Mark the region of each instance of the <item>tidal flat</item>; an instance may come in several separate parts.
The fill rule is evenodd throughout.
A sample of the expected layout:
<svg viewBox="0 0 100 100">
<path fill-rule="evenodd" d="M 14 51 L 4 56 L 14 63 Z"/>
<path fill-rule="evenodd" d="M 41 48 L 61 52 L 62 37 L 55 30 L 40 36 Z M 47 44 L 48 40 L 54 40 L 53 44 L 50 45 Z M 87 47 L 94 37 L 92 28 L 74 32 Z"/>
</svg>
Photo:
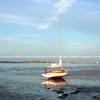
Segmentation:
<svg viewBox="0 0 100 100">
<path fill-rule="evenodd" d="M 0 100 L 62 100 L 100 100 L 100 65 L 98 64 L 64 64 L 63 68 L 64 67 L 69 72 L 68 76 L 66 76 L 62 79 L 56 79 L 49 80 L 41 76 L 44 66 L 46 66 L 49 64 L 32 64 L 14 63 L 1 63 L 0 66 Z"/>
</svg>

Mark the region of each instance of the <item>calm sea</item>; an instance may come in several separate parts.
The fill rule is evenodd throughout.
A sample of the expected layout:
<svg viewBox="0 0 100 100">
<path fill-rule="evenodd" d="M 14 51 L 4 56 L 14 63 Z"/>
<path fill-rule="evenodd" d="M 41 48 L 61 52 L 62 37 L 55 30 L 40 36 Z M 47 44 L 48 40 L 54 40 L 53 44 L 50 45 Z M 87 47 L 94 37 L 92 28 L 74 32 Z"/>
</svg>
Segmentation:
<svg viewBox="0 0 100 100">
<path fill-rule="evenodd" d="M 39 94 L 44 95 L 49 92 L 44 89 L 43 82 L 45 83 L 46 79 L 45 78 L 41 76 L 41 74 L 45 65 L 46 66 L 49 64 L 29 64 L 13 63 L 1 63 L 0 66 L 0 85 L 8 90 L 12 93 L 29 94 Z M 67 70 L 69 71 L 69 75 L 64 77 L 64 79 L 66 86 L 68 85 L 85 86 L 100 86 L 100 65 L 98 64 L 68 64 L 70 65 L 66 64 L 63 67 Z M 50 92 L 51 94 L 49 95 L 54 95 L 54 94 Z M 56 100 L 55 98 L 52 99 Z M 37 98 L 36 100 L 38 100 Z"/>
</svg>

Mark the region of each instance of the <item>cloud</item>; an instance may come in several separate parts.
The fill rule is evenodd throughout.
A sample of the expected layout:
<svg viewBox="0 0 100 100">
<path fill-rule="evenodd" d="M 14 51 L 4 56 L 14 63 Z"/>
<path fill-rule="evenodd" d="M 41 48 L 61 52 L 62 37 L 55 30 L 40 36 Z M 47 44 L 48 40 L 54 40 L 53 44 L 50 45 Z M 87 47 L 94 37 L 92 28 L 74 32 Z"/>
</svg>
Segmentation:
<svg viewBox="0 0 100 100">
<path fill-rule="evenodd" d="M 73 4 L 77 1 L 75 0 L 59 0 L 59 1 L 53 4 L 54 10 L 53 11 L 53 15 L 52 16 L 48 18 L 48 23 L 43 26 L 46 26 L 42 29 L 47 29 L 51 24 L 53 22 L 57 20 L 57 12 L 60 16 L 61 15 L 67 10 L 73 6 Z M 47 20 L 47 19 L 46 18 L 46 20 Z"/>
<path fill-rule="evenodd" d="M 33 33 L 15 33 L 4 36 L 3 34 L 4 33 L 0 34 L 0 42 L 13 42 L 11 41 L 16 42 L 22 41 L 27 39 L 29 41 L 27 38 L 30 38 L 30 41 L 34 40 L 33 39 L 33 38 L 37 38 L 41 37 L 41 35 L 36 33 L 32 34 Z"/>
<path fill-rule="evenodd" d="M 56 20 L 56 9 L 60 15 L 65 12 L 68 8 L 72 7 L 72 6 L 75 2 L 77 0 L 59 0 L 58 2 L 52 1 L 52 5 L 53 5 L 52 8 L 53 6 L 52 14 L 54 14 L 47 18 L 41 18 L 41 22 L 40 20 L 39 22 L 40 19 L 37 17 L 33 17 L 33 15 L 30 19 L 30 16 L 24 17 L 26 16 L 18 15 L 19 14 L 16 15 L 8 13 L 0 13 L 0 22 L 9 23 L 13 24 L 26 26 L 35 28 L 36 29 L 40 30 L 44 30 L 48 28 L 51 24 L 53 22 Z M 42 0 L 38 0 L 39 4 L 41 2 L 45 2 Z M 48 0 L 47 4 L 48 3 L 49 4 L 50 3 L 50 4 L 49 7 L 51 5 L 51 2 L 48 1 L 50 0 Z"/>
<path fill-rule="evenodd" d="M 29 21 L 30 20 L 19 15 L 16 15 L 4 13 L 0 13 L 0 21 L 3 22 L 11 23 L 15 24 L 24 25 L 30 25 Z"/>
<path fill-rule="evenodd" d="M 71 49 L 75 49 L 80 50 L 78 49 L 83 50 L 88 50 L 92 49 L 90 50 L 95 49 L 97 48 L 97 44 L 93 43 L 79 43 L 75 42 L 77 43 L 68 43 L 64 45 L 63 46 L 63 47 L 69 49 L 67 48 Z M 66 47 L 66 45 L 67 45 L 67 46 Z"/>
<path fill-rule="evenodd" d="M 34 21 L 36 20 L 33 19 L 25 18 L 21 16 L 17 15 L 8 14 L 2 13 L 0 13 L 0 21 L 2 22 L 14 24 L 28 26 L 30 26 L 40 30 L 44 30 L 44 29 L 48 28 L 49 24 L 49 23 L 44 22 L 40 23 Z"/>
<path fill-rule="evenodd" d="M 53 4 L 54 10 L 53 11 L 53 15 L 48 19 L 50 24 L 49 23 L 48 26 L 49 28 L 49 25 L 51 25 L 51 23 L 57 20 L 57 14 L 60 15 L 61 15 L 67 11 L 65 10 L 67 10 L 73 6 L 73 4 L 77 1 L 75 0 L 59 0 L 59 1 Z"/>
<path fill-rule="evenodd" d="M 64 22 L 68 28 L 68 29 L 80 32 L 82 34 L 90 35 L 93 34 L 94 36 L 94 33 L 96 37 L 96 35 L 100 35 L 100 6 L 97 5 L 100 5 L 100 4 L 99 2 L 94 0 L 95 1 L 91 0 L 78 0 L 78 2 L 74 8 L 66 17 L 66 19 L 70 19 L 69 20 L 65 20 L 65 22 Z M 95 2 L 98 4 L 93 3 Z"/>
<path fill-rule="evenodd" d="M 73 4 L 77 1 L 75 0 L 58 0 L 60 1 L 54 4 L 54 8 L 56 9 L 59 14 L 61 14 L 65 12 L 66 10 L 73 6 Z"/>
<path fill-rule="evenodd" d="M 34 33 L 19 33 L 13 36 L 18 37 L 24 38 L 27 37 L 25 38 L 30 37 L 30 38 L 33 37 L 31 38 L 36 37 L 34 38 L 39 37 L 37 38 L 41 37 L 41 35 L 36 33 L 32 34 Z"/>
<path fill-rule="evenodd" d="M 58 2 L 54 3 L 53 7 L 54 7 L 53 15 L 49 18 L 50 22 L 52 20 L 56 20 L 57 18 L 57 14 L 61 15 L 67 11 L 65 10 L 67 10 L 73 6 L 73 4 L 77 1 L 75 0 L 59 0 Z"/>
<path fill-rule="evenodd" d="M 48 5 L 53 3 L 54 0 L 45 0 L 45 3 L 44 0 L 27 0 L 30 1 L 33 3 L 45 4 L 49 4 Z"/>
<path fill-rule="evenodd" d="M 7 37 L 9 36 L 3 36 L 5 37 L 0 37 L 0 43 L 13 43 L 17 42 L 18 38 L 16 37 L 11 36 Z"/>
<path fill-rule="evenodd" d="M 43 24 L 38 24 L 36 27 L 40 30 L 44 30 L 48 28 L 50 24 L 51 23 L 47 23 Z"/>
</svg>

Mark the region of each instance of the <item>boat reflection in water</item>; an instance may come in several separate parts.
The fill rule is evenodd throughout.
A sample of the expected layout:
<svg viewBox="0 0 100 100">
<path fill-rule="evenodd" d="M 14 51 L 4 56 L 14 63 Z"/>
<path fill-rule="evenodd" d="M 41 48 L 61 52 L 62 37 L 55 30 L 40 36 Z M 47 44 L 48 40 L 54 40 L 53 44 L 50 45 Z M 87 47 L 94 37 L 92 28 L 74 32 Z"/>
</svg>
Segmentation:
<svg viewBox="0 0 100 100">
<path fill-rule="evenodd" d="M 49 88 L 60 86 L 62 86 L 66 85 L 66 81 L 62 78 L 50 78 L 42 82 L 42 84 L 44 87 L 48 89 Z"/>
<path fill-rule="evenodd" d="M 50 78 L 50 79 L 43 81 L 42 84 L 44 87 L 44 88 L 49 90 L 53 92 L 56 92 L 58 94 L 58 98 L 65 98 L 67 95 L 64 94 L 65 89 L 65 85 L 69 84 L 66 82 L 68 81 L 66 81 L 62 78 Z"/>
</svg>

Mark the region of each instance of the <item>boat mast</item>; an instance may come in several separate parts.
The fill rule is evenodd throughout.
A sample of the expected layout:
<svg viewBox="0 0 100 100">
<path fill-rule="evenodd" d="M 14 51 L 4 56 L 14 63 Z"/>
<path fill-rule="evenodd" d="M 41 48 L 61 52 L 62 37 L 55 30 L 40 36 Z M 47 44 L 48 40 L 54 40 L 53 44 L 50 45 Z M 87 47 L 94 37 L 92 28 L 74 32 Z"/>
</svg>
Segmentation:
<svg viewBox="0 0 100 100">
<path fill-rule="evenodd" d="M 59 59 L 59 66 L 63 66 L 62 65 L 61 52 L 61 39 L 60 26 L 60 21 L 59 23 L 60 19 L 59 21 L 60 14 L 59 16 L 57 9 L 56 11 L 56 19 L 57 31 L 57 45 L 58 49 L 57 47 Z"/>
</svg>

